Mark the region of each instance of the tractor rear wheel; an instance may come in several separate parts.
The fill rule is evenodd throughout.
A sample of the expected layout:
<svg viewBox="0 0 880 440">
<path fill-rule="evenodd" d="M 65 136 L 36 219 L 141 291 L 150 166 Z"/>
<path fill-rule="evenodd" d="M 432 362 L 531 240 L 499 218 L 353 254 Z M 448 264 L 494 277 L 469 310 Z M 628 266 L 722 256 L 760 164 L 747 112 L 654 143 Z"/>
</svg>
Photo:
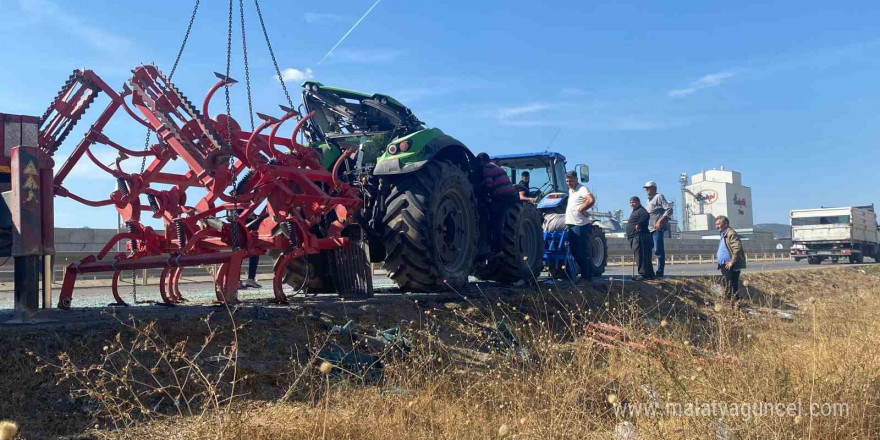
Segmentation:
<svg viewBox="0 0 880 440">
<path fill-rule="evenodd" d="M 593 223 L 590 238 L 590 252 L 591 276 L 601 276 L 605 271 L 607 264 L 607 241 L 604 230 L 596 224 Z"/>
<path fill-rule="evenodd" d="M 475 198 L 473 189 L 466 172 L 451 162 L 435 159 L 416 172 L 399 177 L 392 182 L 392 189 L 386 200 L 385 229 L 384 242 L 387 255 L 383 264 L 389 275 L 403 291 L 428 292 L 463 287 L 466 283 L 474 265 L 477 245 L 478 230 Z"/>
<path fill-rule="evenodd" d="M 500 247 L 501 253 L 488 261 L 486 265 L 480 268 L 477 273 L 478 278 L 506 283 L 515 282 L 521 280 L 531 281 L 537 279 L 543 267 L 543 251 L 542 220 L 541 215 L 533 204 L 517 202 L 503 214 L 502 222 L 502 233 Z"/>
</svg>

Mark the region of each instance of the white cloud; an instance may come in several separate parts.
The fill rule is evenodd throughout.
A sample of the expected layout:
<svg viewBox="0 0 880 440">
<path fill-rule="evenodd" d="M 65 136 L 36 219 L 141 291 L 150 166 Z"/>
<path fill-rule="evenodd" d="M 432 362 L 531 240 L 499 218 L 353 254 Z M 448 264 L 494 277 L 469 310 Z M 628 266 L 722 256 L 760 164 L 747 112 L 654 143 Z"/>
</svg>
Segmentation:
<svg viewBox="0 0 880 440">
<path fill-rule="evenodd" d="M 680 97 L 689 95 L 701 90 L 718 86 L 728 79 L 736 76 L 736 73 L 732 71 L 724 71 L 722 72 L 714 73 L 705 75 L 690 83 L 687 87 L 679 89 L 673 89 L 668 92 L 668 97 Z"/>
<path fill-rule="evenodd" d="M 553 105 L 546 103 L 533 103 L 525 105 L 512 107 L 505 107 L 497 110 L 497 117 L 502 120 L 509 119 L 514 117 L 536 112 L 554 107 Z"/>
<path fill-rule="evenodd" d="M 293 68 L 289 68 L 281 70 L 281 79 L 285 82 L 300 82 L 308 80 L 313 78 L 314 74 L 311 68 L 306 68 L 305 70 L 301 70 Z"/>
<path fill-rule="evenodd" d="M 46 21 L 52 23 L 52 27 L 60 31 L 68 33 L 82 40 L 94 48 L 110 53 L 130 52 L 134 44 L 126 38 L 101 29 L 88 22 L 82 17 L 61 8 L 57 5 L 47 0 L 20 0 L 19 5 L 22 11 L 30 15 L 33 19 Z"/>
<path fill-rule="evenodd" d="M 538 102 L 518 106 L 506 107 L 502 107 L 489 112 L 489 116 L 495 118 L 499 124 L 513 126 L 533 127 L 534 126 L 544 126 L 557 124 L 557 122 L 543 118 L 535 118 L 530 116 L 534 114 L 546 110 L 554 109 L 560 105 Z"/>
<path fill-rule="evenodd" d="M 342 15 L 327 13 L 305 12 L 304 17 L 305 21 L 309 24 L 313 24 L 318 23 L 322 24 L 340 22 L 346 21 L 347 17 Z"/>
</svg>

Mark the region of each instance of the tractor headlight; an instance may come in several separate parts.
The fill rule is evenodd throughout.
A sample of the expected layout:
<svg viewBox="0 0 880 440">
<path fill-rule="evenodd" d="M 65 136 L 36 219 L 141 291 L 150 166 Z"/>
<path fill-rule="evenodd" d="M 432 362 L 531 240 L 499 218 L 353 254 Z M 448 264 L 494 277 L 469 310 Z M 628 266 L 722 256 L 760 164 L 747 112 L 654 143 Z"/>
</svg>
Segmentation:
<svg viewBox="0 0 880 440">
<path fill-rule="evenodd" d="M 398 153 L 398 146 L 394 144 L 393 144 L 388 147 L 388 152 L 389 154 L 394 155 Z"/>
<path fill-rule="evenodd" d="M 399 151 L 402 152 L 407 152 L 410 148 L 410 142 L 408 141 L 404 141 L 399 144 L 398 145 Z"/>
</svg>

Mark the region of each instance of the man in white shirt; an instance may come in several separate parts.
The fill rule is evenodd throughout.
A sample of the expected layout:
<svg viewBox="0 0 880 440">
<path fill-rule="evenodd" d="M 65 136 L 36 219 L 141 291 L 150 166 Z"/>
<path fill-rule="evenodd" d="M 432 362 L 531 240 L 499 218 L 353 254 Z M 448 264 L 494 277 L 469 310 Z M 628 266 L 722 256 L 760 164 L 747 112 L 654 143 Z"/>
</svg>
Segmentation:
<svg viewBox="0 0 880 440">
<path fill-rule="evenodd" d="M 590 236 L 592 225 L 589 210 L 595 203 L 595 198 L 588 188 L 578 182 L 577 174 L 573 171 L 566 172 L 565 180 L 569 190 L 569 194 L 566 211 L 566 224 L 569 229 L 569 241 L 572 255 L 580 268 L 580 276 L 579 281 L 589 281 L 591 277 L 590 252 Z"/>
</svg>

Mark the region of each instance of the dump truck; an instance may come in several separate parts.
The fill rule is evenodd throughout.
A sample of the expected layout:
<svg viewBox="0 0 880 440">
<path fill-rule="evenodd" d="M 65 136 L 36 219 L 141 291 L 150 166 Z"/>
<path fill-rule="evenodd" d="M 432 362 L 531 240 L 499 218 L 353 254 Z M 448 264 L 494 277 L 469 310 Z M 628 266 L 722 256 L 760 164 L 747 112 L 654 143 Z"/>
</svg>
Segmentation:
<svg viewBox="0 0 880 440">
<path fill-rule="evenodd" d="M 429 292 L 458 289 L 467 283 L 470 276 L 506 283 L 535 279 L 542 269 L 541 217 L 533 205 L 517 203 L 499 219 L 490 219 L 482 189 L 482 169 L 473 152 L 461 142 L 437 128 L 426 127 L 407 106 L 387 95 L 363 93 L 308 81 L 303 84 L 302 100 L 306 123 L 303 127 L 303 141 L 320 154 L 321 162 L 337 178 L 359 190 L 363 204 L 356 218 L 365 234 L 371 262 L 381 263 L 391 279 L 404 291 Z M 323 254 L 290 261 L 285 282 L 295 288 L 317 293 L 333 290 L 333 278 L 327 270 L 328 264 Z M 491 243 L 487 232 L 500 221 L 500 238 Z"/>
<path fill-rule="evenodd" d="M 827 259 L 836 262 L 845 257 L 851 263 L 861 263 L 866 256 L 877 261 L 880 257 L 880 236 L 878 232 L 877 218 L 873 205 L 861 206 L 791 210 L 790 214 L 792 238 L 792 257 L 797 261 L 805 259 L 811 264 L 818 264 Z"/>
</svg>

